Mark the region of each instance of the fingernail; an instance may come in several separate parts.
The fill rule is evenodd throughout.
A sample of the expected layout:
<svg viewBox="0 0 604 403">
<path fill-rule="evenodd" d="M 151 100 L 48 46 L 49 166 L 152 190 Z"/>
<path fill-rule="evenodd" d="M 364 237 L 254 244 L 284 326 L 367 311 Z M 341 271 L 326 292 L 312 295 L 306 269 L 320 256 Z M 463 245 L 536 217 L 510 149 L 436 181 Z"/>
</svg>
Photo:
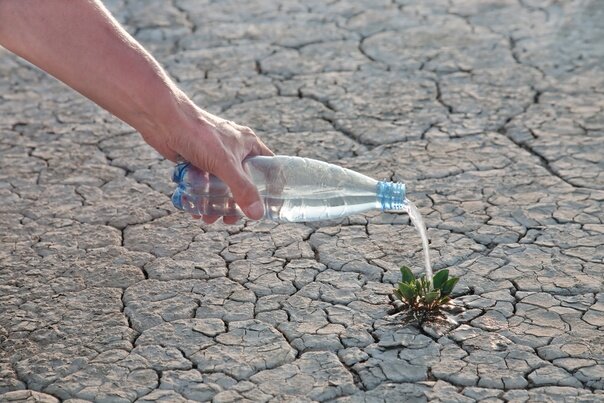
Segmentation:
<svg viewBox="0 0 604 403">
<path fill-rule="evenodd" d="M 264 208 L 263 204 L 259 201 L 256 201 L 247 207 L 244 212 L 245 212 L 246 216 L 247 216 L 252 219 L 257 220 L 261 219 L 264 215 Z"/>
</svg>

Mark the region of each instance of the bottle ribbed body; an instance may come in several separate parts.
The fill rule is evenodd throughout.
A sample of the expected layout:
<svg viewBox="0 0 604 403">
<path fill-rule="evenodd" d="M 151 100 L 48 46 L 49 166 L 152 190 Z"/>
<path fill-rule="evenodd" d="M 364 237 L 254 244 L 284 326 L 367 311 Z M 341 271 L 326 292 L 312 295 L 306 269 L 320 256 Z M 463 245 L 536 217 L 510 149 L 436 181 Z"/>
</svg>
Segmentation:
<svg viewBox="0 0 604 403">
<path fill-rule="evenodd" d="M 380 182 L 354 171 L 320 161 L 304 158 L 288 156 L 258 156 L 246 159 L 244 167 L 250 175 L 264 202 L 265 210 L 265 219 L 281 222 L 303 222 L 335 219 L 376 209 L 389 210 L 400 210 L 405 202 L 405 184 L 386 182 Z M 178 185 L 172 197 L 173 204 L 179 209 L 196 215 L 244 216 L 234 201 L 228 188 L 221 180 L 186 163 L 176 165 L 172 179 Z"/>
</svg>

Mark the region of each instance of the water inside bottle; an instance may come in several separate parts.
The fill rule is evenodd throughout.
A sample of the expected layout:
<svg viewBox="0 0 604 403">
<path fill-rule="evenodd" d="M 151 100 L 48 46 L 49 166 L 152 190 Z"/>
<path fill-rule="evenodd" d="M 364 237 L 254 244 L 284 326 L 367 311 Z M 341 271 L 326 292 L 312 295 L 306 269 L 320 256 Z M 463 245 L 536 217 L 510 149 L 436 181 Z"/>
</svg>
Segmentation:
<svg viewBox="0 0 604 403">
<path fill-rule="evenodd" d="M 403 206 L 403 210 L 409 215 L 411 221 L 416 229 L 420 235 L 422 243 L 425 267 L 425 272 L 426 276 L 431 282 L 433 274 L 431 266 L 430 256 L 429 251 L 429 246 L 426 228 L 421 215 L 415 204 L 405 198 L 405 202 Z"/>
<path fill-rule="evenodd" d="M 344 196 L 339 191 L 329 192 L 324 192 L 317 193 L 314 197 L 305 197 L 304 199 L 286 198 L 266 198 L 265 207 L 269 217 L 273 220 L 279 222 L 299 222 L 322 221 L 336 219 L 343 217 L 363 213 L 376 207 L 375 193 L 367 192 Z"/>
</svg>

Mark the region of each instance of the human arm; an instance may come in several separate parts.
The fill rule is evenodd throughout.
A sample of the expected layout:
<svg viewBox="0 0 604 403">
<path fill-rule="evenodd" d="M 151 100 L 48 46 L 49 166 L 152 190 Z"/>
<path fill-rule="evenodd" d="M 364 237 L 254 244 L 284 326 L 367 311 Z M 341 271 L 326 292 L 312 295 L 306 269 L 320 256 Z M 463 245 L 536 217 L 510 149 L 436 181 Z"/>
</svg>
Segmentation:
<svg viewBox="0 0 604 403">
<path fill-rule="evenodd" d="M 229 186 L 237 203 L 249 218 L 260 219 L 263 213 L 262 203 L 256 189 L 242 167 L 242 160 L 249 155 L 271 155 L 270 151 L 256 136 L 251 129 L 214 116 L 195 105 L 174 83 L 151 55 L 133 38 L 127 33 L 98 0 L 0 0 L 0 45 L 20 56 L 67 84 L 140 132 L 146 142 L 168 159 L 174 161 L 180 156 L 205 171 L 215 174 Z M 209 223 L 218 217 L 203 217 Z"/>
</svg>

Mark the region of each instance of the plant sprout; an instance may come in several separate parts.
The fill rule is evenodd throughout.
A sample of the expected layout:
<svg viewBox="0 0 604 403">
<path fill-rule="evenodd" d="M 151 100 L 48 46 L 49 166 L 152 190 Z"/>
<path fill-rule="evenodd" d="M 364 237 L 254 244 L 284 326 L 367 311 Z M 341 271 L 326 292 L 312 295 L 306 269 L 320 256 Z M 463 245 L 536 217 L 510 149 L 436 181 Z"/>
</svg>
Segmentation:
<svg viewBox="0 0 604 403">
<path fill-rule="evenodd" d="M 405 304 L 412 315 L 421 323 L 427 317 L 437 312 L 440 308 L 448 303 L 451 299 L 450 295 L 459 280 L 459 277 L 449 277 L 449 270 L 439 270 L 430 280 L 424 276 L 416 278 L 412 272 L 408 267 L 404 266 L 400 269 L 402 276 L 402 280 L 394 291 L 394 295 Z"/>
</svg>

